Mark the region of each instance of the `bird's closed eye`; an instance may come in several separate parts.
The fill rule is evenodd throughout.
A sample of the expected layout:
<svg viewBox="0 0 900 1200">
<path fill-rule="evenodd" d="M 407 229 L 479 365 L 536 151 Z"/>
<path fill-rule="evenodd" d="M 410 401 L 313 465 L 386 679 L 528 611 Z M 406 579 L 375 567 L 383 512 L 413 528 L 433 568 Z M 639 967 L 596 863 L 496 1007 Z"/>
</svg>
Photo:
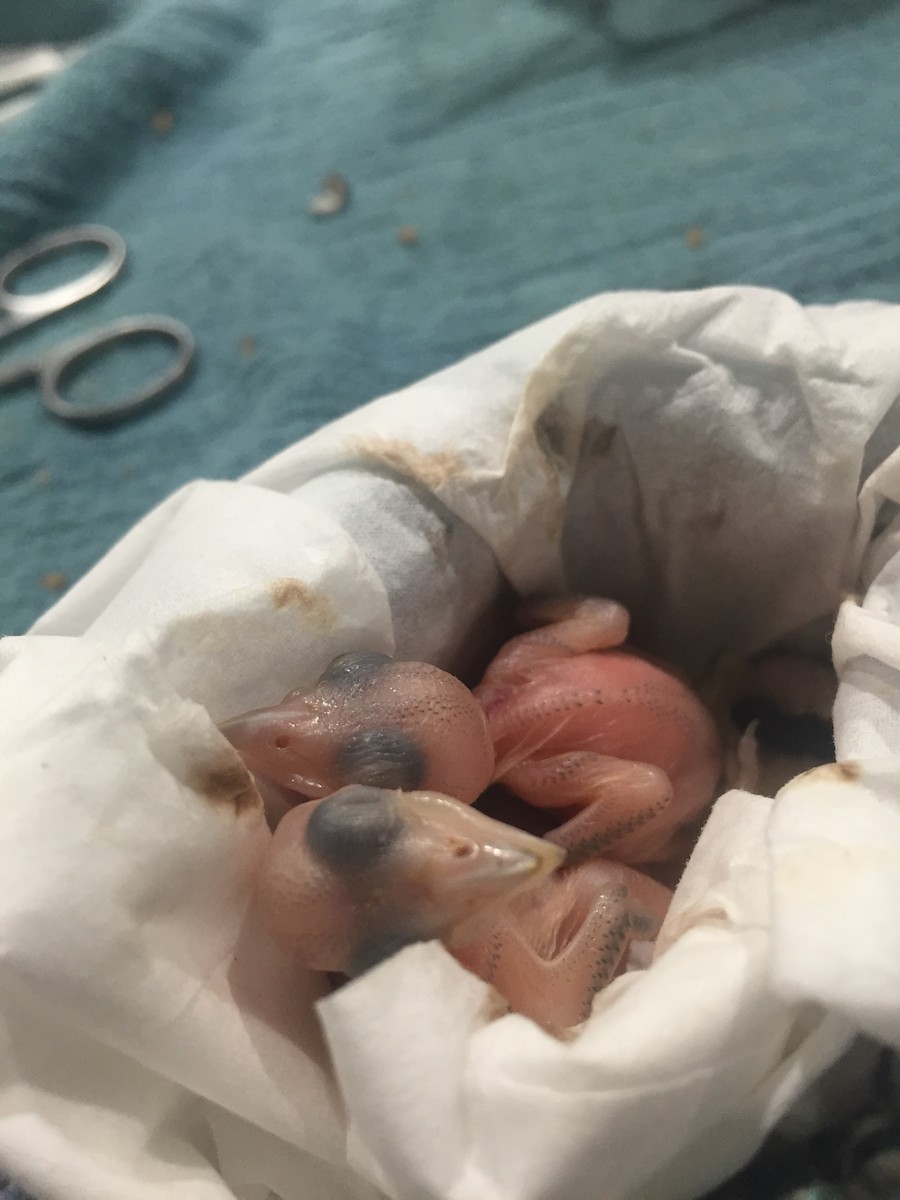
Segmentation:
<svg viewBox="0 0 900 1200">
<path fill-rule="evenodd" d="M 422 785 L 426 769 L 425 756 L 416 742 L 401 729 L 373 728 L 356 732 L 346 739 L 338 754 L 336 766 L 341 780 L 346 783 L 361 783 L 375 787 L 414 790 Z"/>
</svg>

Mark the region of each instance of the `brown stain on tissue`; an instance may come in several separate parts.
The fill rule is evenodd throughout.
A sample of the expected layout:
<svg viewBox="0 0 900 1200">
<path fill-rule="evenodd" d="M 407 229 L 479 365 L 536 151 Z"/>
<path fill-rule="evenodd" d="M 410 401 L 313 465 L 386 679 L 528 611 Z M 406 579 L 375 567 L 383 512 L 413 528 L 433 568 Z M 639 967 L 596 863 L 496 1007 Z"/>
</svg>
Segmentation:
<svg viewBox="0 0 900 1200">
<path fill-rule="evenodd" d="M 553 501 L 548 506 L 544 526 L 549 540 L 556 541 L 562 536 L 565 514 L 562 479 L 577 456 L 577 448 L 572 443 L 564 406 L 557 399 L 546 407 L 533 427 L 534 442 L 539 453 L 538 465 L 545 477 L 547 486 L 547 498 Z"/>
<path fill-rule="evenodd" d="M 507 456 L 509 481 L 512 487 L 534 489 L 532 464 L 540 471 L 546 483 L 540 515 L 545 535 L 550 542 L 556 541 L 562 536 L 565 520 L 566 495 L 586 440 L 591 437 L 590 420 L 579 416 L 578 392 L 583 388 L 576 369 L 583 353 L 583 330 L 577 330 L 557 344 L 538 365 L 527 380 L 519 409 L 514 422 Z"/>
<path fill-rule="evenodd" d="M 452 449 L 426 453 L 407 441 L 369 436 L 350 439 L 347 447 L 355 456 L 375 463 L 401 475 L 411 478 L 433 492 L 450 481 L 465 474 L 465 463 Z"/>
<path fill-rule="evenodd" d="M 545 469 L 555 480 L 559 474 L 577 454 L 577 447 L 574 442 L 565 404 L 561 397 L 555 396 L 543 409 L 533 425 L 534 439 L 543 458 Z"/>
<path fill-rule="evenodd" d="M 803 781 L 807 781 L 827 783 L 843 783 L 850 784 L 858 782 L 862 776 L 862 767 L 854 761 L 843 761 L 817 766 L 797 776 L 788 783 L 783 790 L 795 787 Z"/>
<path fill-rule="evenodd" d="M 238 817 L 248 810 L 262 808 L 262 801 L 251 774 L 235 753 L 215 763 L 198 765 L 193 768 L 188 782 L 190 787 L 215 807 L 231 808 Z"/>
<path fill-rule="evenodd" d="M 839 781 L 850 783 L 856 782 L 861 778 L 862 770 L 860 765 L 852 761 L 847 761 L 843 762 L 838 762 L 824 766 L 819 770 L 833 776 Z"/>
<path fill-rule="evenodd" d="M 333 603 L 328 596 L 318 592 L 299 579 L 287 577 L 274 580 L 267 586 L 274 606 L 277 610 L 294 609 L 313 625 L 323 629 L 332 627 L 336 618 Z"/>
</svg>

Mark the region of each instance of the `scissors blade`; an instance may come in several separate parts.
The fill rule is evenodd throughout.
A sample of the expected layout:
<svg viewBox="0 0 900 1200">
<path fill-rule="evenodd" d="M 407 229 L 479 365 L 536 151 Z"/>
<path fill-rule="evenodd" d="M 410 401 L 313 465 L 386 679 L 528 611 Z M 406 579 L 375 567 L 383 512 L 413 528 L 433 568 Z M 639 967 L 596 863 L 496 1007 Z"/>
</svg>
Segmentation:
<svg viewBox="0 0 900 1200">
<path fill-rule="evenodd" d="M 0 53 L 0 121 L 8 121 L 31 106 L 36 97 L 29 94 L 86 52 L 89 43 L 77 42 L 62 49 L 51 46 L 32 46 L 23 50 L 8 50 Z"/>
</svg>

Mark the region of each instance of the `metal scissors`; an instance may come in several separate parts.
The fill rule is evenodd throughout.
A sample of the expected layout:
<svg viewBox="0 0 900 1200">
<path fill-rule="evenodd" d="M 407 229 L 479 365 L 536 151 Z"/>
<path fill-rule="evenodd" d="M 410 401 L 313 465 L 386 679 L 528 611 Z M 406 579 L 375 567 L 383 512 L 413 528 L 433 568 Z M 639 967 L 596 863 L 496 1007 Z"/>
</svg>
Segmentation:
<svg viewBox="0 0 900 1200">
<path fill-rule="evenodd" d="M 88 50 L 91 38 L 64 46 L 41 44 L 15 49 L 0 49 L 0 124 L 20 116 L 36 99 L 36 91 L 50 79 L 79 58 Z"/>
<path fill-rule="evenodd" d="M 191 332 L 182 322 L 166 316 L 126 317 L 82 336 L 70 340 L 34 358 L 0 368 L 0 389 L 34 376 L 38 380 L 44 404 L 56 417 L 85 426 L 115 425 L 158 402 L 187 377 L 195 355 L 195 344 Z M 103 290 L 120 274 L 126 260 L 126 247 L 121 235 L 106 227 L 84 225 L 53 232 L 0 260 L 0 341 Z M 59 389 L 64 376 L 99 351 L 116 342 L 150 337 L 173 343 L 176 355 L 170 365 L 146 384 L 113 403 L 91 406 L 76 405 L 66 400 Z M 98 245 L 108 252 L 102 261 L 72 281 L 35 293 L 26 294 L 10 292 L 8 285 L 11 276 L 20 269 L 55 256 L 60 251 L 74 247 Z"/>
</svg>

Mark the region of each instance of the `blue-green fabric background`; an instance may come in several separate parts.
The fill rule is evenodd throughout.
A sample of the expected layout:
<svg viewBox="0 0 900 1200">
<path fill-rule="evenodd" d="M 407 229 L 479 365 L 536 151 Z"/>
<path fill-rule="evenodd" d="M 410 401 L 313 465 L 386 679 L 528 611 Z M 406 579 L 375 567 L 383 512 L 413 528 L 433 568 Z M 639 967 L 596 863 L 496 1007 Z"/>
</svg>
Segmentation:
<svg viewBox="0 0 900 1200">
<path fill-rule="evenodd" d="M 578 298 L 609 288 L 688 288 L 739 281 L 780 287 L 805 300 L 900 296 L 900 8 L 884 0 L 799 0 L 769 4 L 694 36 L 637 46 L 619 39 L 600 0 L 110 0 L 52 5 L 47 0 L 0 15 L 0 38 L 33 37 L 41 15 L 64 14 L 67 37 L 79 32 L 73 13 L 110 32 L 15 124 L 0 127 L 0 251 L 48 228 L 83 220 L 106 223 L 125 234 L 131 253 L 128 276 L 100 297 L 2 348 L 4 361 L 117 316 L 152 311 L 178 315 L 194 329 L 201 352 L 195 378 L 170 405 L 113 432 L 86 432 L 57 424 L 27 387 L 0 395 L 0 632 L 21 632 L 54 598 L 40 582 L 49 571 L 77 577 L 150 506 L 193 476 L 232 477 L 340 412 L 415 379 Z M 323 175 L 336 168 L 351 181 L 353 203 L 339 217 L 315 222 L 305 210 Z M 404 223 L 419 227 L 419 246 L 401 246 L 394 233 Z M 172 111 L 171 132 L 153 131 L 153 113 Z M 739 1 L 697 3 L 713 17 Z M 631 17 L 662 7 L 632 0 Z"/>
<path fill-rule="evenodd" d="M 0 8 L 0 43 L 72 38 L 107 30 L 86 57 L 44 90 L 34 110 L 0 131 L 0 253 L 45 230 L 77 221 L 105 222 L 125 234 L 131 253 L 128 275 L 110 292 L 3 348 L 2 362 L 121 315 L 155 311 L 177 315 L 194 329 L 201 353 L 191 384 L 166 407 L 113 432 L 84 432 L 52 421 L 27 387 L 0 396 L 0 633 L 21 632 L 52 600 L 41 579 L 52 571 L 76 578 L 148 508 L 191 477 L 232 477 L 329 419 L 389 389 L 399 387 L 579 298 L 605 289 L 690 288 L 737 282 L 780 287 L 809 302 L 871 296 L 900 302 L 900 5 L 882 0 L 797 0 L 753 6 L 750 0 L 511 0 L 15 0 Z M 352 204 L 332 220 L 315 222 L 306 208 L 323 175 L 337 168 L 352 183 Z M 122 383 L 128 362 L 109 361 L 107 384 Z M 419 228 L 418 246 L 397 243 L 401 224 Z M 158 111 L 172 112 L 170 132 L 152 126 Z"/>
</svg>

